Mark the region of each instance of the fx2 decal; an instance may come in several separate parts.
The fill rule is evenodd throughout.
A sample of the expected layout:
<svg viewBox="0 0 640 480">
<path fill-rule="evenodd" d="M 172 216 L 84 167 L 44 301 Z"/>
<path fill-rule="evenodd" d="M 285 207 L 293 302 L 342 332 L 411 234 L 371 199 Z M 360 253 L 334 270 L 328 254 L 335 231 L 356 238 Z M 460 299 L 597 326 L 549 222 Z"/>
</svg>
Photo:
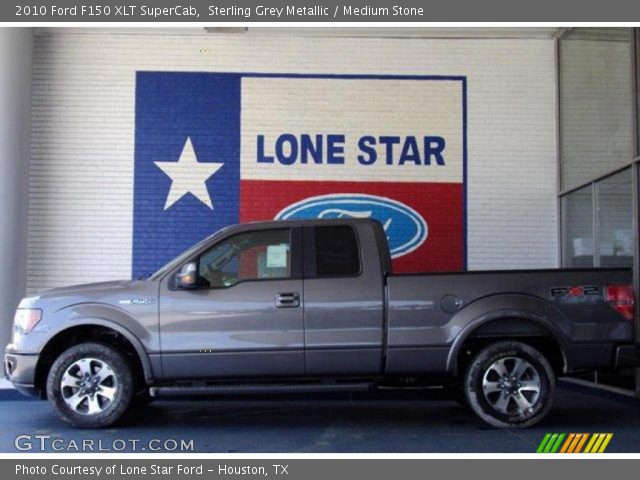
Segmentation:
<svg viewBox="0 0 640 480">
<path fill-rule="evenodd" d="M 549 290 L 552 298 L 570 297 L 579 297 L 591 295 L 598 295 L 600 291 L 599 287 L 594 285 L 587 286 L 563 286 L 553 287 Z"/>
</svg>

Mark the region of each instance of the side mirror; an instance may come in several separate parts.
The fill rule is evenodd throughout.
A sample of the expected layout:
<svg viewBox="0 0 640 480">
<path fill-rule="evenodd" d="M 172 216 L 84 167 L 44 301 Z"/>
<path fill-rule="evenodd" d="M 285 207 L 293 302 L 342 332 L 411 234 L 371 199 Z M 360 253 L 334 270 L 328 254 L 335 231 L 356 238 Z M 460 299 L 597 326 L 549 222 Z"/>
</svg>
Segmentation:
<svg viewBox="0 0 640 480">
<path fill-rule="evenodd" d="M 198 270 L 196 262 L 189 262 L 191 263 L 184 264 L 181 269 L 177 276 L 177 287 L 184 289 L 195 289 L 198 285 Z"/>
</svg>

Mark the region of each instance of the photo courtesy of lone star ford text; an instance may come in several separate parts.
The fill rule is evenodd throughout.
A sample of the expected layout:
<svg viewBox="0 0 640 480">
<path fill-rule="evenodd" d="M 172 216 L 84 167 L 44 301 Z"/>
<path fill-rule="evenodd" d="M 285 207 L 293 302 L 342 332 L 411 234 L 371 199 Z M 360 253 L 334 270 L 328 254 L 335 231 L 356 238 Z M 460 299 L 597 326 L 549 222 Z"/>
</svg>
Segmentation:
<svg viewBox="0 0 640 480">
<path fill-rule="evenodd" d="M 150 463 L 142 464 L 102 463 L 95 465 L 72 463 L 54 463 L 49 466 L 20 464 L 15 464 L 15 473 L 17 477 L 40 476 L 90 476 L 96 478 L 107 477 L 118 475 L 144 477 L 148 476 L 189 478 L 200 477 L 206 474 L 211 474 L 219 476 L 258 476 L 265 477 L 270 475 L 277 476 L 289 476 L 289 465 L 276 463 L 255 465 L 239 463 L 209 463 L 205 464 L 192 463 L 186 464 L 178 462 L 172 465 L 166 464 Z"/>
</svg>

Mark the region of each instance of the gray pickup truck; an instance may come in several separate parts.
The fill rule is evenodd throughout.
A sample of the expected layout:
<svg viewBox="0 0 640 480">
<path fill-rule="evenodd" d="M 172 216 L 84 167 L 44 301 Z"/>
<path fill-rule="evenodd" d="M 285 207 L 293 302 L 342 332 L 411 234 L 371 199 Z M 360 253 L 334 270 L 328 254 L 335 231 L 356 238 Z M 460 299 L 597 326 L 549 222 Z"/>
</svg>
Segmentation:
<svg viewBox="0 0 640 480">
<path fill-rule="evenodd" d="M 537 422 L 550 410 L 556 377 L 581 370 L 630 368 L 640 366 L 640 353 L 634 330 L 634 297 L 629 269 L 595 269 L 408 274 L 394 275 L 383 225 L 372 219 L 261 222 L 229 227 L 200 242 L 144 280 L 107 282 L 54 289 L 22 300 L 16 313 L 12 341 L 5 350 L 5 375 L 20 391 L 47 396 L 62 419 L 74 426 L 94 428 L 113 424 L 129 409 L 161 396 L 354 390 L 382 387 L 417 387 L 437 384 L 457 386 L 473 411 L 486 422 L 497 427 L 527 427 Z"/>
</svg>

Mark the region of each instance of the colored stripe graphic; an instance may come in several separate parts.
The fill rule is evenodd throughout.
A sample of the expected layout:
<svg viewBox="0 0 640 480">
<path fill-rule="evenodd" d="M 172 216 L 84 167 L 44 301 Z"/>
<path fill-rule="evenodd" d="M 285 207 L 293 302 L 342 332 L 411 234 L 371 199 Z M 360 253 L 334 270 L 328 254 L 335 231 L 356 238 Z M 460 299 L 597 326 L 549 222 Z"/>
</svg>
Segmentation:
<svg viewBox="0 0 640 480">
<path fill-rule="evenodd" d="M 580 453 L 589 436 L 589 435 L 585 433 L 586 434 L 581 434 L 581 439 L 575 449 L 574 452 L 569 452 L 572 453 Z"/>
<path fill-rule="evenodd" d="M 536 453 L 544 453 L 544 450 L 552 434 L 548 433 L 543 437 L 543 439 L 539 445 L 537 450 Z"/>
<path fill-rule="evenodd" d="M 565 433 L 547 433 L 543 439 L 537 450 L 537 453 L 556 453 L 560 446 L 565 436 Z"/>
<path fill-rule="evenodd" d="M 536 451 L 536 453 L 561 453 L 565 454 L 578 453 L 604 453 L 613 436 L 613 433 L 596 433 L 592 434 L 586 433 L 569 433 L 568 435 L 564 433 L 546 433 Z"/>
<path fill-rule="evenodd" d="M 565 433 L 560 433 L 562 434 L 558 434 L 557 438 L 551 447 L 548 453 L 556 453 L 560 447 L 561 444 L 563 439 L 565 438 Z"/>
<path fill-rule="evenodd" d="M 575 444 L 577 440 L 577 435 L 573 433 L 571 433 L 563 445 L 560 451 L 560 453 L 567 453 L 571 451 L 575 448 Z"/>
<path fill-rule="evenodd" d="M 598 453 L 603 453 L 606 449 L 613 436 L 613 434 L 612 433 L 608 433 L 607 432 L 606 437 L 602 444 Z"/>
<path fill-rule="evenodd" d="M 561 448 L 560 453 L 580 453 L 583 446 L 590 434 L 582 433 L 571 433 Z"/>
<path fill-rule="evenodd" d="M 584 453 L 602 453 L 604 452 L 612 437 L 612 433 L 599 433 L 597 434 L 593 434 L 592 438 L 586 448 Z"/>
</svg>

